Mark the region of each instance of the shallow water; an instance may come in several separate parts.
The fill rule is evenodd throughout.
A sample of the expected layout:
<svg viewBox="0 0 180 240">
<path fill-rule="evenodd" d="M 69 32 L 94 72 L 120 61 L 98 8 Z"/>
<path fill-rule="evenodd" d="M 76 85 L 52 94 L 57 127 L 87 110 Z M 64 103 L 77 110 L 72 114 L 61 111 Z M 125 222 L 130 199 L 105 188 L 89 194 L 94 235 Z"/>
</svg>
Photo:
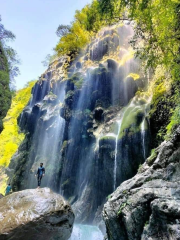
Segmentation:
<svg viewBox="0 0 180 240">
<path fill-rule="evenodd" d="M 68 240 L 103 240 L 103 235 L 99 229 L 99 228 L 95 226 L 87 225 L 75 224 L 77 225 L 74 225 L 73 231 L 70 239 Z"/>
</svg>

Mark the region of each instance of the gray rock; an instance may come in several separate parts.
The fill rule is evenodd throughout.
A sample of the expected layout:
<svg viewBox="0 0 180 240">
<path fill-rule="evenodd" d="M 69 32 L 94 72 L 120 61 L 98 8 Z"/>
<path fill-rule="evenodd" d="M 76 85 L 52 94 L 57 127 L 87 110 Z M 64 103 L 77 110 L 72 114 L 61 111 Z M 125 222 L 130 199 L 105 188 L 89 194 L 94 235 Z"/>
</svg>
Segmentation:
<svg viewBox="0 0 180 240">
<path fill-rule="evenodd" d="M 122 183 L 112 195 L 104 207 L 103 214 L 106 226 L 108 239 L 115 240 L 157 240 L 180 239 L 180 140 L 180 127 L 179 127 L 170 141 L 162 143 L 155 151 L 157 153 L 157 157 L 151 161 L 147 160 L 141 168 L 136 176 L 129 180 Z"/>
<path fill-rule="evenodd" d="M 16 192 L 10 195 L 0 199 L 0 239 L 3 240 L 30 240 L 34 239 L 45 240 L 55 240 L 53 239 L 65 240 L 69 239 L 72 231 L 74 219 L 74 215 L 69 204 L 59 195 L 53 192 L 48 188 L 41 188 L 43 189 L 23 190 L 25 191 Z"/>
</svg>

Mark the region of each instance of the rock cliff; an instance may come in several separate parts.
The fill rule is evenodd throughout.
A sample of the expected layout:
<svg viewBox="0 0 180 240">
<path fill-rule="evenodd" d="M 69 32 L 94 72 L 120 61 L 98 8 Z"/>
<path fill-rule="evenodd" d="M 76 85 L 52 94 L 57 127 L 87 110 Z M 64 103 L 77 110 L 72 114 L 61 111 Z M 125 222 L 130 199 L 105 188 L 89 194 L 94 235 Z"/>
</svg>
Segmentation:
<svg viewBox="0 0 180 240">
<path fill-rule="evenodd" d="M 148 115 L 149 107 L 149 100 L 145 93 L 147 82 L 147 77 L 139 67 L 139 60 L 134 59 L 133 51 L 129 44 L 129 40 L 133 33 L 131 26 L 127 24 L 103 28 L 82 53 L 76 56 L 72 54 L 55 60 L 41 77 L 32 90 L 32 98 L 18 119 L 20 128 L 26 135 L 25 139 L 12 159 L 10 165 L 13 190 L 19 190 L 36 186 L 33 172 L 37 169 L 39 162 L 43 162 L 46 169 L 46 178 L 43 182 L 44 186 L 48 186 L 61 194 L 70 201 L 75 212 L 77 221 L 85 223 L 99 222 L 99 214 L 109 194 L 111 194 L 119 184 L 135 175 L 139 166 L 149 154 L 150 146 L 150 131 Z"/>
<path fill-rule="evenodd" d="M 74 215 L 69 204 L 59 195 L 54 193 L 48 188 L 42 188 L 44 189 L 26 190 L 14 193 L 0 199 L 0 240 L 22 240 L 26 239 L 28 240 L 37 239 L 41 240 L 45 239 L 50 240 L 56 239 L 63 240 L 68 240 L 71 234 L 73 226 L 74 219 Z"/>
<path fill-rule="evenodd" d="M 146 161 L 139 170 L 138 174 L 134 177 L 122 183 L 112 195 L 104 207 L 103 214 L 107 229 L 108 240 L 159 240 L 180 239 L 180 189 L 179 185 L 180 177 L 180 127 L 178 127 L 171 140 L 163 142 Z"/>
</svg>

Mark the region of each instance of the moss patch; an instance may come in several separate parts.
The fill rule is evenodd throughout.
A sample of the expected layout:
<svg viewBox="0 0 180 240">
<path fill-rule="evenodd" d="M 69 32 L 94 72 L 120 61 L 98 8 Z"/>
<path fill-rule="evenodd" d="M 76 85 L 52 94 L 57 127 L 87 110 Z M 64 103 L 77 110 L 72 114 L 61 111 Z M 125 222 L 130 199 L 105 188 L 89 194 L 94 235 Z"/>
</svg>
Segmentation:
<svg viewBox="0 0 180 240">
<path fill-rule="evenodd" d="M 118 138 L 120 139 L 124 136 L 125 136 L 126 131 L 128 128 L 128 133 L 129 135 L 134 134 L 139 131 L 140 131 L 140 125 L 144 116 L 144 110 L 138 107 L 129 107 L 126 111 L 122 121 L 121 129 Z"/>
</svg>

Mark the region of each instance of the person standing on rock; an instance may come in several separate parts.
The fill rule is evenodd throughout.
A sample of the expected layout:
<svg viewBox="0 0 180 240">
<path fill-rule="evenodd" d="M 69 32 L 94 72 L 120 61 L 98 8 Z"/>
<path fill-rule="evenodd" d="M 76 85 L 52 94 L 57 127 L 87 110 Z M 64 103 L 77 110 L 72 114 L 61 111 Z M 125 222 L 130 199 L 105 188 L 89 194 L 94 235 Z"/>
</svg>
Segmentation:
<svg viewBox="0 0 180 240">
<path fill-rule="evenodd" d="M 42 177 L 44 177 L 45 173 L 45 168 L 43 167 L 43 163 L 40 163 L 40 166 L 37 171 L 37 174 L 34 176 L 37 177 L 38 184 L 38 188 L 40 188 Z"/>
<path fill-rule="evenodd" d="M 6 188 L 5 196 L 8 196 L 6 195 L 10 194 L 11 189 L 12 189 L 10 184 L 10 182 Z"/>
</svg>

